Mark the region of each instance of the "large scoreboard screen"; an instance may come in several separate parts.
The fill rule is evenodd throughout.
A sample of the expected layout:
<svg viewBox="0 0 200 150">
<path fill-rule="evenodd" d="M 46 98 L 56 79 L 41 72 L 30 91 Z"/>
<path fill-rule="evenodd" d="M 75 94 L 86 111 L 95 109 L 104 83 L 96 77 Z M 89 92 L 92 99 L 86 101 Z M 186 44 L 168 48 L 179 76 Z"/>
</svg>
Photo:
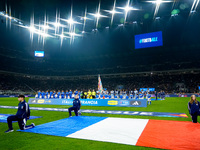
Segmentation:
<svg viewBox="0 0 200 150">
<path fill-rule="evenodd" d="M 135 49 L 145 48 L 152 47 L 162 46 L 163 45 L 162 32 L 163 31 L 158 31 L 160 32 L 154 32 L 145 34 L 135 35 Z"/>
</svg>

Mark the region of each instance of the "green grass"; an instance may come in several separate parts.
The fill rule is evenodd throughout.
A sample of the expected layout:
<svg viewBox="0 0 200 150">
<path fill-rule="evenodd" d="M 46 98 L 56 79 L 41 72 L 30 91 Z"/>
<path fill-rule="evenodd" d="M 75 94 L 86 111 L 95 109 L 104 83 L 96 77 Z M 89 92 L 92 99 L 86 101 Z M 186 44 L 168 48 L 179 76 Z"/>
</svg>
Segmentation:
<svg viewBox="0 0 200 150">
<path fill-rule="evenodd" d="M 131 149 L 153 149 L 151 148 L 141 147 L 119 144 L 111 143 L 94 141 L 77 139 L 62 137 L 52 136 L 32 133 L 18 132 L 15 131 L 11 133 L 6 134 L 4 133 L 8 128 L 6 123 L 0 123 L 0 145 L 1 149 L 73 149 L 77 150 L 82 149 L 111 149 L 126 149 L 124 150 Z M 164 112 L 185 113 L 189 116 L 187 105 L 189 98 L 166 98 L 166 101 L 152 101 L 152 105 L 151 105 L 146 108 L 124 107 L 94 107 L 84 106 L 80 108 L 82 109 L 108 110 L 136 111 L 143 111 Z M 36 116 L 42 116 L 42 118 L 35 119 L 33 120 L 29 120 L 27 124 L 33 122 L 37 125 L 61 119 L 68 117 L 68 113 L 66 112 L 41 111 L 36 110 L 31 110 L 31 115 Z M 120 115 L 102 114 L 98 114 L 84 113 L 81 115 L 88 116 L 98 116 L 109 117 L 132 118 L 152 119 L 163 120 L 168 120 L 187 121 L 191 121 L 191 118 L 176 118 L 160 117 L 138 116 Z M 17 106 L 18 102 L 17 98 L 0 98 L 0 105 L 9 106 Z M 70 106 L 64 105 L 41 105 L 31 104 L 30 107 L 40 107 L 63 108 L 67 108 Z M 15 109 L 0 109 L 0 113 L 7 114 L 15 114 L 17 110 Z M 19 129 L 18 124 L 13 122 L 13 126 L 15 130 Z"/>
</svg>

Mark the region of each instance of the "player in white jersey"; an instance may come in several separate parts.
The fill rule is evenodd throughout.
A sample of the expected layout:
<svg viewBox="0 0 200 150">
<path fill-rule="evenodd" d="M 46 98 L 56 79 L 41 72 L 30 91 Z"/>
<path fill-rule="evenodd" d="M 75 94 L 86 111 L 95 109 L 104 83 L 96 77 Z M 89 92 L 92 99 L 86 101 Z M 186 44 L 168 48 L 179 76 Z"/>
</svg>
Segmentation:
<svg viewBox="0 0 200 150">
<path fill-rule="evenodd" d="M 139 99 L 144 99 L 144 95 L 141 91 L 139 94 Z"/>
<path fill-rule="evenodd" d="M 106 90 L 105 93 L 107 96 L 109 94 L 108 90 Z"/>
<path fill-rule="evenodd" d="M 118 90 L 115 90 L 115 94 L 118 94 Z"/>
<path fill-rule="evenodd" d="M 146 96 L 147 101 L 150 106 L 151 104 L 151 94 L 148 92 Z"/>
<path fill-rule="evenodd" d="M 111 90 L 110 93 L 111 97 L 114 97 L 114 90 Z"/>
<path fill-rule="evenodd" d="M 105 94 L 106 96 L 106 91 L 105 90 L 102 91 L 104 96 Z"/>
<path fill-rule="evenodd" d="M 144 94 L 145 92 L 145 90 L 144 92 L 142 88 L 141 93 Z"/>
<path fill-rule="evenodd" d="M 96 93 L 98 96 L 100 94 L 99 90 L 97 90 Z"/>
<path fill-rule="evenodd" d="M 148 87 L 146 93 L 148 94 L 150 92 L 149 89 Z"/>
<path fill-rule="evenodd" d="M 135 99 L 137 96 L 136 96 L 138 93 L 137 89 L 135 87 L 134 94 Z"/>
<path fill-rule="evenodd" d="M 39 98 L 37 93 L 36 92 L 35 98 Z"/>
<path fill-rule="evenodd" d="M 133 92 L 131 89 L 129 92 L 129 95 L 134 93 Z"/>
<path fill-rule="evenodd" d="M 115 90 L 115 99 L 117 97 L 118 99 L 118 90 Z"/>
<path fill-rule="evenodd" d="M 73 92 L 71 98 L 74 99 L 75 95 Z"/>
</svg>

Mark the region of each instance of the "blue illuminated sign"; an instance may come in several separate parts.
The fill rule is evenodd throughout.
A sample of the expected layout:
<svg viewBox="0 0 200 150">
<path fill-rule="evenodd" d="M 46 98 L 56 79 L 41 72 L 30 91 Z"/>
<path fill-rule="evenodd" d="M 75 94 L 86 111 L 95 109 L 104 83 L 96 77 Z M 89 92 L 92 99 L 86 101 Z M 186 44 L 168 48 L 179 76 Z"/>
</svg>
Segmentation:
<svg viewBox="0 0 200 150">
<path fill-rule="evenodd" d="M 140 92 L 141 90 L 146 91 L 147 91 L 147 89 L 150 91 L 155 91 L 155 88 L 140 88 Z"/>
<path fill-rule="evenodd" d="M 130 99 L 132 100 L 124 99 L 80 99 L 82 107 L 83 106 L 116 106 L 121 107 L 119 106 L 136 107 L 147 107 L 147 99 Z M 43 99 L 33 98 L 29 98 L 29 104 L 42 104 L 63 105 L 73 105 L 73 99 Z"/>
<path fill-rule="evenodd" d="M 44 51 L 35 51 L 35 57 L 44 57 Z"/>
<path fill-rule="evenodd" d="M 135 35 L 135 49 L 145 48 L 149 47 L 153 47 L 162 46 L 163 44 L 162 35 L 162 31 L 157 32 L 149 33 L 145 34 Z"/>
</svg>

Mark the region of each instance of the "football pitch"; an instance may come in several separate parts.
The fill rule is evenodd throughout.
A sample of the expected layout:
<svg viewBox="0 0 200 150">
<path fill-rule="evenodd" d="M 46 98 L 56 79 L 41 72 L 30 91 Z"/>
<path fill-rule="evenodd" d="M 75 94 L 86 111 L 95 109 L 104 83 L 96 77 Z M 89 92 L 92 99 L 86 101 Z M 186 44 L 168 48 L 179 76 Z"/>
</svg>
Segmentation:
<svg viewBox="0 0 200 150">
<path fill-rule="evenodd" d="M 54 136 L 49 135 L 39 134 L 24 132 L 18 132 L 19 126 L 18 128 L 18 123 L 13 123 L 13 127 L 15 131 L 11 133 L 4 133 L 8 128 L 7 123 L 0 123 L 0 145 L 1 149 L 77 149 L 120 149 L 151 149 L 155 148 L 141 147 L 137 146 L 120 144 L 105 142 L 87 140 Z M 191 98 L 179 97 L 175 98 L 166 98 L 166 100 L 160 101 L 152 101 L 152 104 L 147 106 L 146 108 L 126 107 L 94 107 L 84 106 L 80 109 L 104 110 L 132 111 L 158 112 L 181 113 L 187 114 L 188 118 L 165 117 L 143 116 L 120 115 L 106 114 L 102 114 L 82 113 L 82 116 L 90 116 L 105 117 L 128 118 L 150 119 L 157 120 L 164 120 L 187 121 L 191 121 L 191 118 L 188 112 L 187 104 L 190 99 Z M 36 126 L 42 124 L 47 123 L 66 118 L 69 116 L 68 112 L 47 111 L 37 110 L 31 110 L 31 116 L 42 116 L 42 118 L 32 119 L 34 120 L 28 120 L 27 124 L 34 122 Z M 17 98 L 0 98 L 0 106 L 17 106 L 18 102 Z M 66 108 L 71 107 L 66 105 L 35 105 L 31 104 L 30 107 L 36 107 L 59 108 Z M 0 108 L 0 114 L 15 114 L 17 110 L 15 109 L 10 109 Z M 25 99 L 28 101 L 28 98 Z M 196 99 L 199 100 L 199 98 Z"/>
</svg>

